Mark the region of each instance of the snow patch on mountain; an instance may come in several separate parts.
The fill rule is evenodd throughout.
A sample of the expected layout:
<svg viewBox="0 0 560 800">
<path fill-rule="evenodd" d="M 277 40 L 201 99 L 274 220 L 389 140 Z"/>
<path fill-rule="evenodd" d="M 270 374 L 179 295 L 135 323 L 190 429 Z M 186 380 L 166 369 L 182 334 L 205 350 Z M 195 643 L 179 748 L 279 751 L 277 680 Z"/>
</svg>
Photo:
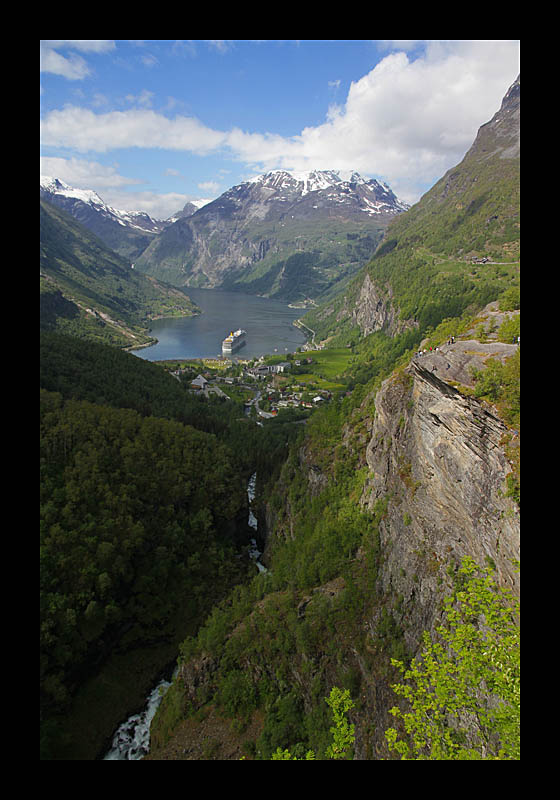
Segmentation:
<svg viewBox="0 0 560 800">
<path fill-rule="evenodd" d="M 78 189 L 70 186 L 59 179 L 54 177 L 40 175 L 40 188 L 48 192 L 79 200 L 92 205 L 96 205 L 109 208 L 94 191 Z"/>
<path fill-rule="evenodd" d="M 337 203 L 359 202 L 362 211 L 369 215 L 405 211 L 410 207 L 398 199 L 386 183 L 363 177 L 357 171 L 327 170 L 297 171 L 276 170 L 252 178 L 246 183 L 259 185 L 275 191 L 274 200 L 280 201 L 289 199 L 293 201 L 295 194 L 302 198 L 314 192 L 321 192 Z M 287 192 L 284 197 L 281 192 Z"/>
<path fill-rule="evenodd" d="M 95 191 L 72 187 L 55 177 L 40 175 L 40 190 L 52 195 L 56 195 L 73 200 L 79 201 L 91 207 L 99 213 L 111 219 L 124 227 L 131 227 L 143 232 L 154 233 L 161 231 L 167 221 L 154 218 L 142 211 L 135 211 L 131 212 L 114 208 L 106 204 Z"/>
</svg>

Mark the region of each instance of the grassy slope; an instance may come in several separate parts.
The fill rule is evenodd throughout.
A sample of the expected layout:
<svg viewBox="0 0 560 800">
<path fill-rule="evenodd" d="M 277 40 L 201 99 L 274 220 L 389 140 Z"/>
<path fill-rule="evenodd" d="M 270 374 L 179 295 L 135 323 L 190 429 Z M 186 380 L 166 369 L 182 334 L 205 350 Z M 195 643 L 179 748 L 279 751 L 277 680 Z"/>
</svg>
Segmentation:
<svg viewBox="0 0 560 800">
<path fill-rule="evenodd" d="M 148 330 L 150 319 L 160 315 L 192 315 L 198 309 L 181 290 L 161 284 L 154 280 L 131 270 L 129 262 L 111 250 L 99 239 L 64 212 L 45 202 L 41 202 L 41 327 L 59 329 L 88 338 L 93 338 L 124 346 L 149 342 Z"/>
</svg>

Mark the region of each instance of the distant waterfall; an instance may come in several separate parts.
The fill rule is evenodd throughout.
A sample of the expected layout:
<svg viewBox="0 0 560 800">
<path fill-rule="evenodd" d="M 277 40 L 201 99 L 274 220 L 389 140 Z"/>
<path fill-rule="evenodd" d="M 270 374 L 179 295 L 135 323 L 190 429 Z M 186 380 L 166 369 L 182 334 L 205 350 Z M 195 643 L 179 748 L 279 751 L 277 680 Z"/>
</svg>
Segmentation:
<svg viewBox="0 0 560 800">
<path fill-rule="evenodd" d="M 267 568 L 262 565 L 258 559 L 261 554 L 257 547 L 256 539 L 251 539 L 251 547 L 249 551 L 249 556 L 255 560 L 256 565 L 260 572 L 264 573 L 268 572 Z M 247 488 L 248 497 L 250 506 L 255 497 L 256 473 L 255 471 L 249 480 Z M 249 510 L 248 525 L 256 531 L 258 527 L 258 522 L 250 507 Z"/>
</svg>

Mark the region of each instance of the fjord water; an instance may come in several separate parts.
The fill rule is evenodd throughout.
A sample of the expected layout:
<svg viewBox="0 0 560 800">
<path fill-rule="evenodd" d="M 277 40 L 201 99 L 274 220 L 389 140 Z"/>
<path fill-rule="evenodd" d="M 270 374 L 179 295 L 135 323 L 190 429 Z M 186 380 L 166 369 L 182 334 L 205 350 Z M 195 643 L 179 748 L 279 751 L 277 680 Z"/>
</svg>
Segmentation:
<svg viewBox="0 0 560 800">
<path fill-rule="evenodd" d="M 246 359 L 267 354 L 293 352 L 306 341 L 304 334 L 292 323 L 305 313 L 302 309 L 291 308 L 286 304 L 266 298 L 219 290 L 186 288 L 186 292 L 201 309 L 203 313 L 195 317 L 154 320 L 151 333 L 159 342 L 150 347 L 133 351 L 139 357 L 151 361 L 185 358 L 214 357 L 221 354 L 221 341 L 233 330 L 241 328 L 247 331 L 247 344 L 234 354 Z"/>
</svg>

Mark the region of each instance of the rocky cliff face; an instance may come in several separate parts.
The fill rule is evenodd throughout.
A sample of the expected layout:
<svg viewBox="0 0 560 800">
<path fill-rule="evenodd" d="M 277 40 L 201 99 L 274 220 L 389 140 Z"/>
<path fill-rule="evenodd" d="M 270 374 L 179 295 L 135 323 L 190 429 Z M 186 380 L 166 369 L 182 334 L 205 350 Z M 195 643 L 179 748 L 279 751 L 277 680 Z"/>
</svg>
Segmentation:
<svg viewBox="0 0 560 800">
<path fill-rule="evenodd" d="M 337 316 L 337 322 L 347 319 L 351 319 L 353 325 L 357 325 L 360 329 L 362 335 L 367 336 L 375 332 L 383 330 L 390 336 L 394 336 L 410 327 L 417 327 L 418 323 L 413 320 L 400 320 L 398 312 L 392 302 L 393 295 L 390 285 L 384 292 L 375 284 L 366 271 L 363 281 L 356 298 L 349 302 L 346 298 L 343 307 Z"/>
<path fill-rule="evenodd" d="M 372 510 L 378 499 L 389 498 L 386 514 L 380 525 L 381 559 L 376 588 L 379 601 L 364 623 L 373 644 L 376 640 L 387 617 L 401 633 L 408 654 L 418 656 L 422 647 L 422 632 L 431 631 L 440 623 L 443 598 L 453 593 L 453 576 L 463 556 L 469 556 L 482 566 L 494 565 L 498 583 L 519 595 L 519 576 L 513 565 L 520 557 L 520 512 L 513 500 L 505 496 L 506 477 L 512 470 L 504 445 L 508 430 L 491 407 L 463 394 L 437 375 L 450 364 L 451 374 L 461 374 L 466 360 L 473 359 L 461 347 L 455 357 L 451 349 L 414 359 L 405 370 L 398 372 L 385 381 L 375 397 L 375 413 L 365 454 L 370 473 L 360 502 Z M 355 758 L 361 760 L 388 756 L 383 732 L 395 723 L 388 710 L 396 703 L 390 686 L 396 678 L 382 669 L 374 674 L 355 652 L 355 658 L 362 674 L 362 710 L 355 714 L 356 734 Z M 462 342 L 468 348 L 482 347 L 476 342 Z M 498 359 L 512 354 L 503 350 L 496 355 Z"/>
<path fill-rule="evenodd" d="M 405 371 L 396 374 L 384 383 L 376 398 L 376 414 L 366 456 L 371 475 L 362 502 L 371 507 L 378 497 L 392 496 L 381 530 L 385 558 L 380 578 L 384 591 L 403 595 L 407 609 L 409 645 L 413 648 L 419 631 L 431 628 L 437 618 L 437 607 L 450 570 L 468 555 L 481 564 L 494 563 L 499 584 L 519 592 L 519 579 L 512 562 L 520 558 L 520 524 L 519 511 L 512 499 L 505 496 L 506 476 L 513 470 L 505 451 L 507 428 L 491 407 L 463 394 L 440 377 L 433 367 L 437 357 L 449 364 L 445 353 L 415 359 Z"/>
</svg>

